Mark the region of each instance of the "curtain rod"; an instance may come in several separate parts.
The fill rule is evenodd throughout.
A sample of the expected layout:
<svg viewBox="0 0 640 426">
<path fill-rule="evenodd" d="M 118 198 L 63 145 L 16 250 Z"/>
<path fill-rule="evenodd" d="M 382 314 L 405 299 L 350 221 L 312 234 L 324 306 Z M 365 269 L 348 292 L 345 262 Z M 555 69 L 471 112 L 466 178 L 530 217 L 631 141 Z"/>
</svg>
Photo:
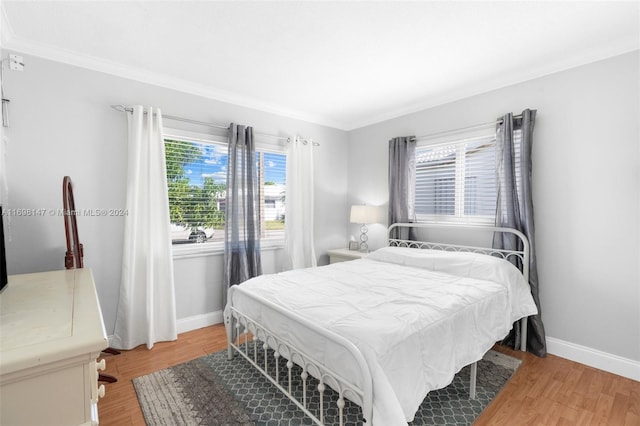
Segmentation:
<svg viewBox="0 0 640 426">
<path fill-rule="evenodd" d="M 211 123 L 200 121 L 163 114 L 162 117 L 171 120 L 175 121 L 179 121 L 203 126 L 216 128 L 228 131 L 228 127 Z M 273 138 L 282 140 L 286 140 L 287 144 L 291 142 L 290 137 L 279 136 L 270 134 L 255 132 L 256 135 L 260 136 Z M 123 105 L 110 105 L 115 110 L 121 112 L 132 113 L 134 108 Z M 301 139 L 304 144 L 305 144 L 309 141 L 306 139 Z M 320 144 L 316 142 L 313 142 L 313 146 L 319 146 Z"/>
<path fill-rule="evenodd" d="M 501 118 L 492 122 L 481 124 L 471 126 L 463 128 L 438 132 L 419 136 L 411 138 L 411 141 L 416 141 L 420 139 L 426 139 L 449 134 L 462 132 L 480 129 L 494 126 L 498 124 L 502 123 L 503 119 Z M 522 118 L 522 114 L 512 116 L 515 119 Z"/>
</svg>

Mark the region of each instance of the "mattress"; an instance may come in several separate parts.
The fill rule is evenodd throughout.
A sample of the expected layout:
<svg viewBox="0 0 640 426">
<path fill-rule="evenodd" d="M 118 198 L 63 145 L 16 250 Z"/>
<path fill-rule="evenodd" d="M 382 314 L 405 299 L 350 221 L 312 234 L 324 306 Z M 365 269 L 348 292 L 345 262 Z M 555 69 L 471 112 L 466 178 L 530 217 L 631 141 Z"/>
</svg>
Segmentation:
<svg viewBox="0 0 640 426">
<path fill-rule="evenodd" d="M 236 286 L 229 294 L 230 302 L 237 309 L 254 319 L 357 385 L 361 385 L 357 367 L 342 347 L 301 325 L 286 319 L 255 298 L 263 298 L 347 339 L 356 345 L 364 357 L 373 379 L 373 417 L 370 424 L 387 426 L 403 425 L 412 420 L 421 403 L 429 391 L 447 386 L 462 367 L 479 360 L 499 340 L 506 336 L 515 321 L 523 317 L 538 313 L 528 284 L 512 264 L 500 258 L 481 254 L 395 247 L 384 247 L 363 259 L 257 277 Z"/>
</svg>

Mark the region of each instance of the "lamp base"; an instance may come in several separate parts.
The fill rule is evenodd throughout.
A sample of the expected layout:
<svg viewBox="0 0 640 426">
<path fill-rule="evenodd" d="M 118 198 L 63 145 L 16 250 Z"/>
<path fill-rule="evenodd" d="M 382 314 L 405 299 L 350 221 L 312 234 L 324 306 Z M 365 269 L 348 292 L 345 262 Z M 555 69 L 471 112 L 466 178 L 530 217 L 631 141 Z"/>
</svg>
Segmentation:
<svg viewBox="0 0 640 426">
<path fill-rule="evenodd" d="M 368 238 L 367 234 L 368 230 L 368 228 L 365 223 L 361 227 L 360 243 L 360 247 L 359 251 L 362 252 L 369 252 L 368 243 L 367 245 Z"/>
</svg>

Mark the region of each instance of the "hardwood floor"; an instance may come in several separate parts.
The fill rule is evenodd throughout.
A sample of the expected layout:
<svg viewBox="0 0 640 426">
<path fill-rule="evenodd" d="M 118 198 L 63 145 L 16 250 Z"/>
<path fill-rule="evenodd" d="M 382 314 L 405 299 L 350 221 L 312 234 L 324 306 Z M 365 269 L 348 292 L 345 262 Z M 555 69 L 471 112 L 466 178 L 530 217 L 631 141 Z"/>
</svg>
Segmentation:
<svg viewBox="0 0 640 426">
<path fill-rule="evenodd" d="M 476 421 L 475 425 L 606 425 L 611 426 L 640 425 L 640 382 L 635 381 L 551 355 L 543 359 L 530 354 L 513 351 L 507 348 L 497 347 L 496 349 L 521 359 L 523 363 L 516 373 Z M 116 375 L 118 382 L 105 385 L 107 395 L 100 400 L 98 407 L 101 426 L 144 425 L 144 421 L 131 380 L 136 377 L 212 353 L 226 348 L 226 337 L 223 325 L 215 325 L 179 335 L 178 341 L 156 344 L 151 351 L 142 346 L 115 356 L 106 355 L 107 366 L 106 373 Z"/>
</svg>

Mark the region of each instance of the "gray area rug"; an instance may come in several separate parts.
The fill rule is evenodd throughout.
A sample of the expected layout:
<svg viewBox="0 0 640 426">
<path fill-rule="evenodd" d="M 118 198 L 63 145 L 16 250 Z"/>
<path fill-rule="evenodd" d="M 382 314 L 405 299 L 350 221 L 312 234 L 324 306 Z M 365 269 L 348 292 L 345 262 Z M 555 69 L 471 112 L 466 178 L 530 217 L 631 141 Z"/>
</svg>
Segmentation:
<svg viewBox="0 0 640 426">
<path fill-rule="evenodd" d="M 144 376 L 132 379 L 147 425 L 264 425 L 268 426 L 293 425 L 310 425 L 314 423 L 246 360 L 238 356 L 231 361 L 227 360 L 227 351 L 222 351 Z M 422 404 L 411 425 L 470 425 L 491 401 L 520 365 L 520 360 L 491 350 L 478 364 L 477 399 L 472 400 L 468 397 L 470 368 L 466 367 L 459 372 L 449 386 L 443 389 L 430 392 Z M 362 425 L 361 408 L 347 401 L 345 411 L 346 425 Z M 337 407 L 325 415 L 325 422 L 329 425 L 338 424 Z M 331 407 L 336 407 L 337 394 L 329 389 L 325 394 L 325 408 L 329 398 Z M 319 406 L 319 398 L 315 395 L 310 403 L 312 413 Z M 280 371 L 287 371 L 283 364 Z"/>
</svg>

